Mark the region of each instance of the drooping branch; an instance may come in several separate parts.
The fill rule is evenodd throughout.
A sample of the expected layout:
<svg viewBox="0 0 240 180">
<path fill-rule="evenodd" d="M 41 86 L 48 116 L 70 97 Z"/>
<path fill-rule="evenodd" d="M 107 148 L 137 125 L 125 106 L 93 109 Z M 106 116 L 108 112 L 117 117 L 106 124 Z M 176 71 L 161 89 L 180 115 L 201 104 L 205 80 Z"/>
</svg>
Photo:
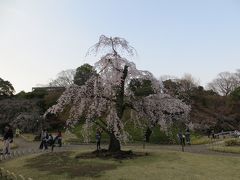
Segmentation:
<svg viewBox="0 0 240 180">
<path fill-rule="evenodd" d="M 109 135 L 110 135 L 110 133 L 108 129 L 100 123 L 98 121 L 94 121 L 95 124 L 97 125 L 105 132 Z"/>
<path fill-rule="evenodd" d="M 107 129 L 107 123 L 106 123 L 101 119 L 103 118 L 99 118 L 99 120 Z"/>
<path fill-rule="evenodd" d="M 111 45 L 113 52 L 114 56 L 118 55 L 117 54 L 117 52 L 114 47 L 114 43 L 112 37 L 110 38 L 111 44 Z"/>
<path fill-rule="evenodd" d="M 102 52 L 110 53 L 116 56 L 120 54 L 120 52 L 125 51 L 128 55 L 133 56 L 137 54 L 136 50 L 131 46 L 129 44 L 125 39 L 118 37 L 109 37 L 111 38 L 104 36 L 106 35 L 101 35 L 98 42 L 96 44 L 89 48 L 89 49 L 86 55 L 87 56 L 93 53 L 94 54 L 96 55 L 97 53 Z"/>
</svg>

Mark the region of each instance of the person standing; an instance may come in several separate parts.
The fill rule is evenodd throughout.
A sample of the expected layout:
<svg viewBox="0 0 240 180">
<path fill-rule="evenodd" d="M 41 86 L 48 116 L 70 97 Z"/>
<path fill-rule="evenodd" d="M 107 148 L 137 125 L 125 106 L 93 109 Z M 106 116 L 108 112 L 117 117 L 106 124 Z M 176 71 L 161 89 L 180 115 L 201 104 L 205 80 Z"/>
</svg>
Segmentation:
<svg viewBox="0 0 240 180">
<path fill-rule="evenodd" d="M 191 145 L 190 140 L 190 132 L 189 128 L 187 128 L 185 133 L 186 139 L 186 143 L 189 145 Z"/>
<path fill-rule="evenodd" d="M 10 154 L 10 143 L 14 142 L 13 141 L 13 133 L 12 128 L 8 125 L 7 125 L 4 130 L 3 140 L 4 142 L 3 152 L 1 153 L 6 154 Z"/>
<path fill-rule="evenodd" d="M 52 134 L 49 134 L 47 140 L 46 138 L 47 145 L 52 146 L 54 142 L 54 140 Z"/>
<path fill-rule="evenodd" d="M 100 145 L 101 141 L 101 131 L 98 129 L 96 133 L 96 138 L 97 146 L 97 150 L 100 150 L 101 149 Z"/>
<path fill-rule="evenodd" d="M 145 140 L 148 144 L 149 143 L 151 134 L 152 134 L 152 130 L 148 127 L 145 133 Z"/>
<path fill-rule="evenodd" d="M 211 135 L 211 129 L 209 129 L 211 128 L 207 129 L 207 133 L 209 139 Z"/>
<path fill-rule="evenodd" d="M 183 136 L 182 138 L 182 132 L 180 130 L 177 135 L 178 136 L 179 144 L 182 145 L 182 140 Z"/>
<path fill-rule="evenodd" d="M 44 129 L 41 133 L 41 143 L 39 149 L 43 149 L 44 147 L 45 151 L 47 148 L 48 150 L 47 141 L 49 137 L 48 138 L 48 133 L 46 129 Z"/>
<path fill-rule="evenodd" d="M 180 146 L 181 144 L 182 150 L 184 153 L 185 139 L 185 135 L 181 132 L 183 131 L 179 131 L 179 133 L 177 134 L 179 141 Z"/>
<path fill-rule="evenodd" d="M 53 142 L 51 146 L 51 150 L 53 151 L 56 143 L 60 146 L 58 147 L 62 147 L 62 134 L 60 130 L 58 130 L 58 132 L 56 136 L 53 140 Z"/>
<path fill-rule="evenodd" d="M 215 139 L 215 133 L 213 128 L 211 131 L 212 140 L 213 139 Z"/>
<path fill-rule="evenodd" d="M 60 130 L 58 130 L 57 138 L 58 140 L 59 147 L 62 147 L 62 134 Z"/>
<path fill-rule="evenodd" d="M 19 128 L 17 127 L 15 131 L 15 136 L 18 137 L 19 137 L 21 132 Z"/>
<path fill-rule="evenodd" d="M 62 134 L 60 130 L 59 129 L 57 135 L 54 139 L 54 144 L 56 141 L 59 146 L 60 148 L 62 145 Z"/>
</svg>

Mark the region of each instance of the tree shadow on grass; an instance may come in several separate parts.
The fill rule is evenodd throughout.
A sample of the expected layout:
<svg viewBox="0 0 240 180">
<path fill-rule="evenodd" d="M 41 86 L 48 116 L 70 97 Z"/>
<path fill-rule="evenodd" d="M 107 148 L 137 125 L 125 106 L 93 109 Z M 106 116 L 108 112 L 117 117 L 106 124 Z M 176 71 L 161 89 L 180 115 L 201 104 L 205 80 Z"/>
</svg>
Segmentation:
<svg viewBox="0 0 240 180">
<path fill-rule="evenodd" d="M 125 151 L 109 152 L 109 151 L 105 149 L 100 149 L 102 150 L 95 150 L 97 151 L 83 153 L 76 155 L 76 158 L 79 159 L 95 159 L 93 158 L 107 159 L 122 160 L 133 159 L 138 157 L 149 156 L 149 153 L 143 152 L 134 152 L 134 154 L 131 150 L 129 151 Z"/>
<path fill-rule="evenodd" d="M 50 172 L 48 173 L 54 175 L 68 174 L 70 178 L 72 178 L 80 176 L 84 176 L 95 177 L 100 176 L 100 173 L 104 171 L 109 170 L 116 169 L 117 165 L 109 163 L 95 162 L 81 161 L 78 159 L 71 156 L 73 152 L 57 152 L 53 153 L 50 153 L 42 154 L 36 157 L 29 159 L 26 164 L 25 167 L 30 168 L 34 168 L 40 171 Z"/>
</svg>

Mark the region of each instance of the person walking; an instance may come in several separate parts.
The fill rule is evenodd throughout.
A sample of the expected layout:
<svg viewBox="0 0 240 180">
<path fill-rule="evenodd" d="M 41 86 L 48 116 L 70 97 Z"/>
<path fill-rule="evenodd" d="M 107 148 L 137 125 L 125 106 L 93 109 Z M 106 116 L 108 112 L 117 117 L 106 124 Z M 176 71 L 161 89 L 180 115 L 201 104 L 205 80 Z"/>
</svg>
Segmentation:
<svg viewBox="0 0 240 180">
<path fill-rule="evenodd" d="M 4 145 L 3 149 L 2 154 L 10 154 L 10 143 L 14 142 L 13 141 L 13 133 L 12 129 L 10 125 L 7 125 L 4 130 L 4 131 L 3 139 Z"/>
<path fill-rule="evenodd" d="M 190 132 L 189 128 L 187 128 L 185 133 L 186 139 L 186 143 L 189 145 L 191 145 L 190 140 Z"/>
<path fill-rule="evenodd" d="M 100 145 L 101 143 L 101 131 L 98 129 L 96 133 L 96 137 L 97 147 L 97 151 L 101 149 Z"/>
<path fill-rule="evenodd" d="M 213 128 L 211 131 L 212 140 L 213 139 L 215 139 L 215 133 Z"/>
<path fill-rule="evenodd" d="M 62 145 L 62 134 L 60 130 L 59 129 L 57 135 L 54 139 L 54 144 L 56 141 L 59 146 L 60 148 Z"/>
<path fill-rule="evenodd" d="M 180 146 L 181 144 L 182 150 L 184 153 L 185 139 L 185 135 L 181 132 L 183 131 L 179 131 L 179 133 L 177 134 L 179 141 Z"/>
<path fill-rule="evenodd" d="M 48 134 L 47 130 L 45 128 L 41 133 L 41 143 L 39 149 L 43 149 L 44 147 L 45 150 L 48 149 L 47 141 L 49 137 Z"/>
</svg>

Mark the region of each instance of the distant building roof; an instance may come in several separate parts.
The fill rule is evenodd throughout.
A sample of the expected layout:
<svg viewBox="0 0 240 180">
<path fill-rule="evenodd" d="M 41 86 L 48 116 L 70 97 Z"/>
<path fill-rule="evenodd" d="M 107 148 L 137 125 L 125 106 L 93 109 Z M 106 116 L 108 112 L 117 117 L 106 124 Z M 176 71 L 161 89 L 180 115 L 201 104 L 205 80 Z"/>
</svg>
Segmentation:
<svg viewBox="0 0 240 180">
<path fill-rule="evenodd" d="M 63 87 L 32 87 L 32 91 L 39 91 L 43 90 L 48 91 L 63 91 L 67 88 Z"/>
</svg>

